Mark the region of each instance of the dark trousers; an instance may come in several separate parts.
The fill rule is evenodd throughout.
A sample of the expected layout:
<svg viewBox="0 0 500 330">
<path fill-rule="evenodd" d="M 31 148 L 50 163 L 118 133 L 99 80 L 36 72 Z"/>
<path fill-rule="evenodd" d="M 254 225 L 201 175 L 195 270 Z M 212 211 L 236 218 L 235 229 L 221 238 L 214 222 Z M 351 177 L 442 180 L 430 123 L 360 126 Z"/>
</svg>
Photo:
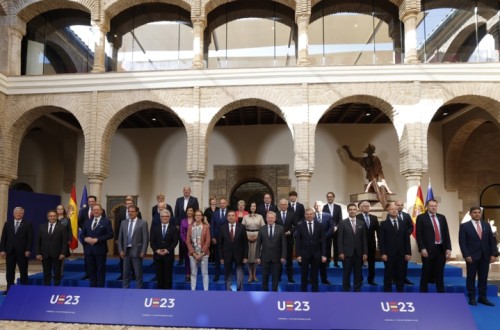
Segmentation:
<svg viewBox="0 0 500 330">
<path fill-rule="evenodd" d="M 320 269 L 319 269 L 321 281 L 327 281 L 327 270 L 331 257 L 332 238 L 331 237 L 326 239 L 326 254 L 327 262 L 325 263 L 320 263 Z"/>
<path fill-rule="evenodd" d="M 89 277 L 90 287 L 105 287 L 105 275 L 106 261 L 107 257 L 105 254 L 103 255 L 86 254 L 85 259 L 87 266 L 88 275 Z"/>
<path fill-rule="evenodd" d="M 426 258 L 422 257 L 422 271 L 420 285 L 420 292 L 428 292 L 428 284 L 430 280 L 435 279 L 437 292 L 442 293 L 444 292 L 444 270 L 446 259 L 446 255 L 442 245 L 435 245 L 434 251 Z"/>
<path fill-rule="evenodd" d="M 183 252 L 182 256 L 180 252 L 179 257 L 180 260 L 182 258 L 184 261 L 185 270 L 185 274 L 186 276 L 190 276 L 191 274 L 190 262 L 189 257 L 189 251 L 187 247 L 186 242 L 181 242 L 181 246 L 183 246 Z"/>
<path fill-rule="evenodd" d="M 218 279 L 220 275 L 221 265 L 220 260 L 220 256 L 219 245 L 217 244 L 215 245 L 214 246 L 214 256 L 213 254 L 214 262 L 214 276 L 217 280 Z"/>
<path fill-rule="evenodd" d="M 392 280 L 395 279 L 397 292 L 404 292 L 404 282 L 406 273 L 405 268 L 406 268 L 406 264 L 404 256 L 398 255 L 388 256 L 388 260 L 384 263 L 385 268 L 384 271 L 384 292 L 392 292 Z"/>
<path fill-rule="evenodd" d="M 375 260 L 376 248 L 375 246 L 373 247 L 369 247 L 368 252 L 367 258 L 368 264 L 368 277 L 367 279 L 369 283 L 372 282 L 374 282 L 375 274 Z"/>
<path fill-rule="evenodd" d="M 272 291 L 278 291 L 278 287 L 281 269 L 282 269 L 281 264 L 280 262 L 274 262 L 270 261 L 268 262 L 263 262 L 262 265 L 263 269 L 262 270 L 262 290 L 265 291 L 269 291 L 269 277 L 271 274 L 272 280 Z"/>
<path fill-rule="evenodd" d="M 287 236 L 286 241 L 287 246 L 286 257 L 286 271 L 288 279 L 289 280 L 293 280 L 293 263 L 294 243 L 294 239 L 293 235 L 289 235 L 291 236 Z M 281 273 L 280 276 L 281 278 Z"/>
<path fill-rule="evenodd" d="M 22 254 L 10 253 L 6 255 L 6 272 L 7 290 L 14 284 L 15 278 L 15 274 L 16 264 L 19 269 L 20 275 L 20 283 L 24 285 L 28 284 L 28 262 L 29 258 L 25 257 L 24 252 Z"/>
<path fill-rule="evenodd" d="M 173 283 L 172 279 L 174 259 L 174 255 L 170 256 L 162 256 L 158 258 L 155 258 L 154 262 L 155 266 L 157 281 L 157 289 L 172 289 L 172 283 Z"/>
<path fill-rule="evenodd" d="M 354 292 L 360 292 L 363 279 L 362 274 L 362 269 L 363 261 L 362 256 L 358 256 L 356 252 L 352 257 L 345 256 L 343 263 L 343 291 L 348 292 L 351 290 L 351 284 L 350 282 L 351 274 L 354 274 Z"/>
<path fill-rule="evenodd" d="M 306 258 L 302 257 L 301 264 L 301 292 L 307 292 L 307 288 L 309 279 L 311 279 L 312 292 L 319 292 L 318 278 L 319 268 L 321 263 L 321 259 L 319 258 L 310 257 Z"/>
<path fill-rule="evenodd" d="M 42 259 L 43 275 L 43 283 L 46 287 L 51 285 L 51 281 L 52 273 L 54 276 L 54 284 L 55 286 L 59 286 L 61 282 L 61 267 L 62 261 L 57 258 L 48 257 Z"/>
<path fill-rule="evenodd" d="M 333 254 L 333 260 L 335 265 L 337 265 L 339 260 L 338 253 L 338 238 L 337 231 L 335 231 L 332 238 Z"/>
<path fill-rule="evenodd" d="M 482 258 L 471 263 L 466 263 L 467 276 L 466 279 L 466 286 L 468 295 L 474 298 L 476 293 L 475 286 L 476 274 L 478 279 L 477 289 L 478 287 L 479 297 L 485 298 L 487 289 L 487 281 L 489 269 L 489 258 L 482 257 Z"/>
</svg>

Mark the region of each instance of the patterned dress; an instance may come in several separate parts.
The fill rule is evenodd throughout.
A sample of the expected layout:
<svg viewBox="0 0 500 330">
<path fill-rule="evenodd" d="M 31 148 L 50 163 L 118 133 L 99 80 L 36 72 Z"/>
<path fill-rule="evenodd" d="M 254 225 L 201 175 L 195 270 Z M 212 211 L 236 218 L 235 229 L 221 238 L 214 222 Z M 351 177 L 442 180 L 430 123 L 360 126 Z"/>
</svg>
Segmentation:
<svg viewBox="0 0 500 330">
<path fill-rule="evenodd" d="M 246 229 L 248 240 L 249 249 L 248 250 L 248 263 L 255 263 L 256 253 L 256 241 L 251 243 L 250 239 L 254 239 L 258 237 L 258 232 L 260 228 L 266 224 L 260 214 L 254 214 L 252 215 L 245 215 L 242 222 Z"/>
</svg>

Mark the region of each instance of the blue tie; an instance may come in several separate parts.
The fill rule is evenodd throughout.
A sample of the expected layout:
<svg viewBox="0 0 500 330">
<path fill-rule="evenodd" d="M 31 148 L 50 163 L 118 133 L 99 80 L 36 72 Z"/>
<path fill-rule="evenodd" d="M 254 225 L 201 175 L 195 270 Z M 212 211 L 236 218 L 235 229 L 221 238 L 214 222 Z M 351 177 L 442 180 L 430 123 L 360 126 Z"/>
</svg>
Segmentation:
<svg viewBox="0 0 500 330">
<path fill-rule="evenodd" d="M 133 221 L 129 221 L 128 231 L 127 236 L 127 245 L 131 245 L 132 243 L 132 235 Z"/>
</svg>

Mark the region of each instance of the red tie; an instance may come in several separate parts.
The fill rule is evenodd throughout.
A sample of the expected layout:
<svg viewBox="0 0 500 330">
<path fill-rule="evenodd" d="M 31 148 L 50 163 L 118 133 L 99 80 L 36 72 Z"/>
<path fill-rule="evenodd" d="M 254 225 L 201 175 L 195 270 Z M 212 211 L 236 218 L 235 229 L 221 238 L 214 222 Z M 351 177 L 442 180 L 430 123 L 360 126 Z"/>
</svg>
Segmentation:
<svg viewBox="0 0 500 330">
<path fill-rule="evenodd" d="M 477 228 L 477 232 L 480 239 L 482 238 L 482 228 L 480 222 L 481 221 L 476 221 Z"/>
<path fill-rule="evenodd" d="M 434 214 L 432 214 L 432 218 L 433 224 L 435 235 L 435 241 L 436 243 L 440 243 L 441 242 L 441 238 L 439 230 L 436 219 Z"/>
</svg>

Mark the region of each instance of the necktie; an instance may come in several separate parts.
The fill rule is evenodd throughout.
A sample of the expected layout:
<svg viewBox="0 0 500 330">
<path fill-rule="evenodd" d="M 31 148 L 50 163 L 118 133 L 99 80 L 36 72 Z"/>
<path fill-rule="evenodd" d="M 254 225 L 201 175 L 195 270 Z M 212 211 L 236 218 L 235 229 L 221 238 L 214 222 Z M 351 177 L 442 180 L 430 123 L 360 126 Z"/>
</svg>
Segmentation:
<svg viewBox="0 0 500 330">
<path fill-rule="evenodd" d="M 265 208 L 267 213 L 268 210 L 269 212 L 269 204 L 266 204 Z"/>
<path fill-rule="evenodd" d="M 49 235 L 52 235 L 53 233 L 53 224 L 50 224 L 49 233 Z"/>
<path fill-rule="evenodd" d="M 131 245 L 132 243 L 132 235 L 133 221 L 129 221 L 128 231 L 127 236 L 127 245 Z"/>
<path fill-rule="evenodd" d="M 312 222 L 308 222 L 309 228 L 309 233 L 311 237 L 313 235 Z"/>
<path fill-rule="evenodd" d="M 432 219 L 435 235 L 435 242 L 437 243 L 441 243 L 441 238 L 438 226 L 436 220 L 435 216 L 436 215 L 432 214 Z"/>
<path fill-rule="evenodd" d="M 331 204 L 329 205 L 330 213 L 333 217 L 333 204 Z"/>
<path fill-rule="evenodd" d="M 351 220 L 351 224 L 354 234 L 356 233 L 356 227 L 355 220 Z"/>
<path fill-rule="evenodd" d="M 273 227 L 271 224 L 270 229 L 270 236 L 269 234 L 270 238 L 273 238 Z"/>
<path fill-rule="evenodd" d="M 296 210 L 296 206 L 295 203 L 292 203 L 292 207 L 295 213 Z"/>
<path fill-rule="evenodd" d="M 398 229 L 398 224 L 396 219 L 394 219 L 393 222 L 394 227 L 397 231 Z"/>
<path fill-rule="evenodd" d="M 162 235 L 163 238 L 165 238 L 166 230 L 167 227 L 166 224 L 163 224 Z"/>
<path fill-rule="evenodd" d="M 225 209 L 222 209 L 221 212 L 221 219 L 224 219 L 225 215 Z"/>
<path fill-rule="evenodd" d="M 282 218 L 283 224 L 285 221 L 286 217 L 286 213 L 284 212 L 282 212 Z"/>
<path fill-rule="evenodd" d="M 16 234 L 19 228 L 20 222 L 21 221 L 15 221 L 15 232 Z"/>
<path fill-rule="evenodd" d="M 322 222 L 321 214 L 319 213 L 317 213 L 317 218 L 319 223 L 323 223 Z"/>
<path fill-rule="evenodd" d="M 368 214 L 365 214 L 365 221 L 367 225 L 368 229 L 370 226 L 370 219 Z"/>
<path fill-rule="evenodd" d="M 477 221 L 475 222 L 477 226 L 477 232 L 480 239 L 482 238 L 482 228 L 480 222 L 481 221 Z"/>
<path fill-rule="evenodd" d="M 95 219 L 94 220 L 92 226 L 92 230 L 94 230 L 96 228 L 98 220 L 97 222 L 97 218 Z"/>
<path fill-rule="evenodd" d="M 232 241 L 234 238 L 234 225 L 231 225 L 230 232 L 230 237 Z"/>
<path fill-rule="evenodd" d="M 403 221 L 403 217 L 401 211 L 398 215 L 399 220 Z"/>
</svg>

